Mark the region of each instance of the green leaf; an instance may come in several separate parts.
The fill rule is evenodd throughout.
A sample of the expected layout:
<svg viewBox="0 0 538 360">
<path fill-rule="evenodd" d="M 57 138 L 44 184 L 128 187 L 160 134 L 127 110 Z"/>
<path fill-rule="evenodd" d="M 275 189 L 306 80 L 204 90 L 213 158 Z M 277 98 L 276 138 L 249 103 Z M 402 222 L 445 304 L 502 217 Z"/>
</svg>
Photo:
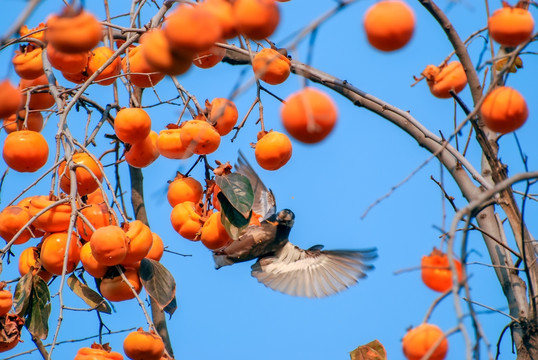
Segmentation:
<svg viewBox="0 0 538 360">
<path fill-rule="evenodd" d="M 176 284 L 174 279 L 170 272 L 159 262 L 151 259 L 143 258 L 140 264 L 139 274 L 141 281 L 148 294 L 149 294 L 162 310 L 175 299 L 176 288 Z"/>
<path fill-rule="evenodd" d="M 221 209 L 221 221 L 225 217 L 232 226 L 238 228 L 237 232 L 241 232 L 239 231 L 247 226 L 248 226 L 252 213 L 251 210 L 248 214 L 248 217 L 243 216 L 242 214 L 235 209 L 225 196 L 221 193 L 218 193 L 217 197 L 220 203 Z M 233 232 L 227 228 L 230 235 L 233 239 Z M 223 223 L 224 226 L 224 220 Z"/>
<path fill-rule="evenodd" d="M 248 178 L 238 173 L 232 173 L 225 176 L 216 176 L 215 179 L 217 185 L 221 188 L 221 192 L 219 193 L 218 198 L 222 205 L 221 197 L 223 196 L 227 199 L 227 203 L 239 213 L 242 217 L 248 221 L 254 201 L 254 193 L 250 182 Z"/>
<path fill-rule="evenodd" d="M 27 310 L 30 303 L 31 294 L 33 281 L 32 282 L 33 275 L 31 270 L 28 273 L 21 277 L 17 284 L 15 289 L 15 293 L 13 299 L 14 309 L 16 314 L 22 317 L 26 315 Z"/>
<path fill-rule="evenodd" d="M 229 236 L 234 240 L 238 240 L 242 229 L 249 225 L 248 224 L 248 223 L 240 228 L 236 226 L 235 226 L 229 221 L 224 212 L 225 211 L 221 211 L 221 222 L 225 228 Z"/>
<path fill-rule="evenodd" d="M 67 283 L 70 289 L 77 295 L 88 305 L 98 311 L 106 313 L 111 315 L 111 309 L 108 303 L 102 296 L 85 284 L 81 282 L 75 274 L 68 276 Z"/>
<path fill-rule="evenodd" d="M 46 282 L 40 276 L 34 276 L 32 282 L 32 290 L 31 303 L 25 325 L 33 336 L 42 339 L 46 339 L 48 335 L 48 320 L 51 312 L 50 293 Z"/>
<path fill-rule="evenodd" d="M 387 357 L 385 349 L 381 343 L 377 340 L 374 340 L 369 343 L 358 347 L 350 353 L 351 360 L 387 360 Z"/>
</svg>

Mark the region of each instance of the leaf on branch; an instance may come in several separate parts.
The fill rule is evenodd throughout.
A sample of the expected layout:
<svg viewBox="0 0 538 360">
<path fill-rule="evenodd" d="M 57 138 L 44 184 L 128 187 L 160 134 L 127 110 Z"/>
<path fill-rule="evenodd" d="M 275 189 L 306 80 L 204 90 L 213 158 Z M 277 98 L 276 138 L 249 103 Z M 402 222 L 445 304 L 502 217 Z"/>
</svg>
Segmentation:
<svg viewBox="0 0 538 360">
<path fill-rule="evenodd" d="M 147 292 L 159 306 L 162 311 L 175 299 L 176 287 L 176 283 L 171 273 L 159 262 L 151 259 L 145 258 L 141 260 L 139 272 L 140 278 L 143 285 Z"/>
<path fill-rule="evenodd" d="M 163 310 L 171 316 L 169 317 L 171 317 L 177 308 L 177 303 L 175 295 L 174 297 L 170 303 L 165 307 L 164 308 Z"/>
<path fill-rule="evenodd" d="M 13 299 L 15 313 L 23 318 L 26 314 L 26 312 L 30 303 L 30 300 L 33 280 L 32 282 L 33 275 L 31 270 L 28 273 L 21 277 L 17 284 L 15 289 L 15 293 Z"/>
<path fill-rule="evenodd" d="M 238 227 L 234 226 L 229 220 L 224 211 L 221 211 L 221 222 L 225 228 L 229 236 L 234 240 L 240 239 L 239 238 L 242 229 L 249 225 L 242 225 L 244 226 Z M 222 204 L 221 202 L 221 209 L 223 209 Z"/>
<path fill-rule="evenodd" d="M 359 346 L 354 350 L 350 354 L 351 360 L 387 360 L 387 357 L 385 349 L 381 343 L 377 340 L 374 340 L 369 343 L 364 345 Z"/>
<path fill-rule="evenodd" d="M 232 223 L 236 226 L 241 227 L 242 224 L 234 222 L 235 218 L 230 209 L 226 209 L 222 207 L 224 201 L 228 207 L 230 207 L 241 216 L 240 221 L 248 223 L 251 214 L 251 210 L 254 202 L 254 195 L 251 183 L 248 178 L 238 173 L 232 173 L 224 176 L 216 176 L 215 179 L 217 185 L 221 188 L 221 192 L 217 196 L 221 203 L 221 207 Z M 222 201 L 223 197 L 227 200 Z"/>
<path fill-rule="evenodd" d="M 108 303 L 102 296 L 85 284 L 81 282 L 79 278 L 73 274 L 68 277 L 67 282 L 70 289 L 78 296 L 88 305 L 96 310 L 100 312 L 111 314 L 112 311 Z"/>
<path fill-rule="evenodd" d="M 31 334 L 36 337 L 42 339 L 46 339 L 48 335 L 48 320 L 51 312 L 50 293 L 46 282 L 40 276 L 34 276 L 32 282 L 32 292 L 31 301 L 28 314 L 26 320 L 26 326 Z"/>
</svg>

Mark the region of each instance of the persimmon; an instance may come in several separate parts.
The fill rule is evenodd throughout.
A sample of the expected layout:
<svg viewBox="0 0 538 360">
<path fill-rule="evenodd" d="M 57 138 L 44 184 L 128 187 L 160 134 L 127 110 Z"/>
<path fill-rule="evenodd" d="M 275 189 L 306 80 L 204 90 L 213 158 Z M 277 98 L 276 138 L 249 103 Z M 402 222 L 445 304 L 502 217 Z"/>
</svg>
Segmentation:
<svg viewBox="0 0 538 360">
<path fill-rule="evenodd" d="M 87 195 L 86 202 L 86 204 L 99 204 L 105 202 L 105 201 L 102 190 L 99 188 L 93 192 Z"/>
<path fill-rule="evenodd" d="M 197 6 L 179 5 L 167 18 L 164 24 L 164 34 L 175 52 L 179 52 L 185 54 L 192 54 L 207 50 L 222 37 L 222 31 L 218 21 L 213 13 L 209 11 L 203 6 Z"/>
<path fill-rule="evenodd" d="M 126 256 L 121 263 L 124 264 L 133 264 L 143 259 L 147 255 L 151 248 L 153 240 L 153 236 L 149 227 L 139 220 L 135 220 L 125 225 L 124 229 L 128 241 L 127 252 Z"/>
<path fill-rule="evenodd" d="M 232 240 L 221 221 L 221 212 L 213 212 L 205 222 L 201 230 L 200 237 L 201 242 L 210 250 L 217 250 L 224 247 L 229 244 Z"/>
<path fill-rule="evenodd" d="M 28 104 L 29 109 L 36 110 L 44 110 L 49 108 L 55 104 L 55 100 L 48 90 L 49 84 L 47 77 L 43 74 L 37 78 L 32 80 L 21 79 L 19 86 L 23 95 L 23 104 L 27 104 L 27 96 L 31 96 L 30 97 Z"/>
<path fill-rule="evenodd" d="M 44 74 L 42 59 L 42 48 L 30 45 L 26 45 L 21 47 L 21 49 L 15 51 L 15 55 L 12 60 L 15 72 L 23 79 L 32 80 Z"/>
<path fill-rule="evenodd" d="M 22 251 L 19 257 L 18 265 L 19 275 L 23 276 L 28 273 L 32 269 L 34 275 L 39 275 L 46 283 L 52 278 L 52 274 L 42 267 L 40 257 L 40 250 L 36 247 L 32 246 L 27 248 Z"/>
<path fill-rule="evenodd" d="M 194 55 L 193 64 L 198 67 L 205 69 L 210 68 L 221 62 L 224 57 L 226 53 L 226 49 L 217 45 L 213 45 L 208 49 L 204 51 L 199 52 Z"/>
<path fill-rule="evenodd" d="M 369 43 L 375 48 L 382 51 L 392 51 L 400 49 L 409 42 L 414 32 L 415 24 L 415 16 L 412 8 L 403 1 L 399 0 L 384 0 L 375 3 L 367 10 L 364 16 L 363 24 L 367 37 Z"/>
<path fill-rule="evenodd" d="M 67 232 L 58 232 L 56 233 L 51 233 L 43 238 L 40 255 L 41 264 L 47 271 L 55 275 L 61 275 L 68 241 L 69 239 L 69 247 L 67 251 L 67 257 L 66 273 L 72 273 L 77 266 L 80 260 L 80 249 L 77 236 L 73 233 L 71 235 L 70 240 Z"/>
<path fill-rule="evenodd" d="M 231 131 L 232 131 L 238 119 L 238 111 L 236 106 L 234 102 L 228 99 L 224 98 L 214 98 L 208 106 L 206 100 L 206 106 L 208 107 L 209 117 L 210 122 L 213 124 L 218 133 L 222 136 L 227 135 Z"/>
<path fill-rule="evenodd" d="M 107 205 L 103 202 L 99 203 L 91 203 L 87 206 L 81 209 L 80 212 L 92 226 L 96 229 L 106 226 L 118 224 L 116 218 L 113 213 L 111 213 Z M 78 234 L 82 239 L 86 241 L 90 241 L 93 231 L 82 219 L 81 217 L 77 217 L 76 225 Z"/>
<path fill-rule="evenodd" d="M 100 292 L 107 300 L 115 302 L 123 301 L 135 298 L 135 296 L 131 288 L 131 286 L 135 289 L 136 293 L 140 293 L 142 286 L 137 270 L 134 268 L 125 268 L 124 274 L 130 284 L 127 284 L 120 275 L 109 278 L 107 277 L 103 278 L 99 286 Z"/>
<path fill-rule="evenodd" d="M 77 185 L 77 193 L 81 196 L 88 194 L 96 190 L 103 178 L 100 161 L 95 159 L 87 153 L 83 152 L 77 152 L 72 155 L 72 163 L 75 165 L 80 165 L 75 168 L 75 174 Z M 65 160 L 60 163 L 57 170 L 60 181 L 60 187 L 65 193 L 69 194 L 71 190 L 71 173 L 68 167 L 66 167 L 66 162 Z"/>
<path fill-rule="evenodd" d="M 253 40 L 262 40 L 273 34 L 279 23 L 280 19 L 280 15 L 277 3 L 273 0 L 236 0 L 233 4 L 233 16 L 235 20 L 237 30 L 248 37 Z"/>
<path fill-rule="evenodd" d="M 67 53 L 78 53 L 91 50 L 100 42 L 103 36 L 103 30 L 101 25 L 94 15 L 82 9 L 75 9 L 67 5 L 64 9 L 61 14 L 51 16 L 47 21 L 47 28 L 45 34 L 46 40 L 55 48 L 60 51 Z"/>
<path fill-rule="evenodd" d="M 26 25 L 21 26 L 19 30 L 19 35 L 22 37 L 30 37 L 36 39 L 40 41 L 45 42 L 45 27 L 46 27 L 44 23 L 39 23 L 38 26 L 34 27 L 35 28 L 30 28 Z"/>
<path fill-rule="evenodd" d="M 505 6 L 496 10 L 495 10 L 488 20 L 488 27 L 490 36 L 498 43 L 504 46 L 514 47 L 530 39 L 532 35 L 534 27 L 534 21 L 532 15 L 527 9 L 517 7 Z"/>
<path fill-rule="evenodd" d="M 255 157 L 258 164 L 263 168 L 267 170 L 277 170 L 286 164 L 292 156 L 292 145 L 290 139 L 285 134 L 275 131 L 271 131 L 265 134 L 261 134 L 261 136 L 256 144 L 255 151 Z"/>
<path fill-rule="evenodd" d="M 112 351 L 109 346 L 103 346 L 99 344 L 95 343 L 88 347 L 84 347 L 79 349 L 73 360 L 124 360 L 124 357 L 120 353 Z"/>
<path fill-rule="evenodd" d="M 38 111 L 32 111 L 27 113 L 25 110 L 21 110 L 3 120 L 3 126 L 4 130 L 8 133 L 25 129 L 37 132 L 39 132 L 42 130 L 44 121 L 42 114 Z"/>
<path fill-rule="evenodd" d="M 157 234 L 153 232 L 152 233 L 152 237 L 153 239 L 152 244 L 150 250 L 146 256 L 144 257 L 150 259 L 157 261 L 160 261 L 164 252 L 164 244 L 162 238 Z"/>
<path fill-rule="evenodd" d="M 4 282 L 0 282 L 0 316 L 4 316 L 5 315 L 11 310 L 13 303 L 13 296 L 11 292 L 9 290 L 5 289 L 6 283 Z"/>
<path fill-rule="evenodd" d="M 193 56 L 193 54 L 177 52 L 173 51 L 162 29 L 158 28 L 154 28 L 142 35 L 140 42 L 142 46 L 142 50 L 141 51 L 147 63 L 157 71 L 161 72 L 168 75 L 179 75 L 184 73 L 191 67 Z"/>
<path fill-rule="evenodd" d="M 440 342 L 428 359 L 431 360 L 442 360 L 445 358 L 448 351 L 448 342 L 442 330 L 437 326 L 433 324 L 424 323 L 409 330 L 402 339 L 403 353 L 408 360 L 420 360 L 439 340 Z"/>
<path fill-rule="evenodd" d="M 29 130 L 20 130 L 8 134 L 4 141 L 3 148 L 3 158 L 7 165 L 14 170 L 20 172 L 35 172 L 45 165 L 48 159 L 49 149 L 47 142 L 41 133 Z"/>
<path fill-rule="evenodd" d="M 338 113 L 336 106 L 332 99 L 326 93 L 311 87 L 305 87 L 289 96 L 281 108 L 281 116 L 282 122 L 287 132 L 295 139 L 305 143 L 315 143 L 319 142 L 328 136 L 336 124 Z"/>
<path fill-rule="evenodd" d="M 289 77 L 291 70 L 291 61 L 285 56 L 280 53 L 276 50 L 271 48 L 264 48 L 254 56 L 252 64 L 254 72 L 259 79 L 269 84 L 274 85 L 281 84 Z"/>
<path fill-rule="evenodd" d="M 147 112 L 140 108 L 122 108 L 117 114 L 114 123 L 114 129 L 117 137 L 123 142 L 132 144 L 143 140 L 151 133 L 151 119 Z"/>
<path fill-rule="evenodd" d="M 81 247 L 80 252 L 80 260 L 85 271 L 92 276 L 96 278 L 101 278 L 105 275 L 109 267 L 98 262 L 93 255 L 90 242 L 87 242 Z"/>
<path fill-rule="evenodd" d="M 494 131 L 505 134 L 517 130 L 525 123 L 528 117 L 528 108 L 524 97 L 516 90 L 510 87 L 502 86 L 496 88 L 487 95 L 480 109 L 484 123 L 488 128 Z"/>
<path fill-rule="evenodd" d="M 77 53 L 65 53 L 60 51 L 55 48 L 49 43 L 46 49 L 46 54 L 48 59 L 50 63 L 55 69 L 59 70 L 63 73 L 73 74 L 75 73 L 79 73 L 85 70 L 89 62 L 90 55 L 89 51 L 85 51 Z"/>
<path fill-rule="evenodd" d="M 181 136 L 182 128 L 169 128 L 160 131 L 158 136 L 156 145 L 158 150 L 161 155 L 167 158 L 174 159 L 184 159 L 188 158 L 194 154 L 190 151 L 182 141 Z"/>
<path fill-rule="evenodd" d="M 36 228 L 48 232 L 57 232 L 66 231 L 69 226 L 72 211 L 71 204 L 63 202 L 65 203 L 60 203 L 47 210 L 36 218 L 33 223 Z M 32 197 L 28 210 L 32 217 L 36 215 L 40 212 L 56 203 L 56 199 L 43 195 L 40 195 Z"/>
<path fill-rule="evenodd" d="M 128 239 L 126 234 L 123 229 L 116 225 L 108 225 L 95 230 L 90 239 L 92 254 L 99 263 L 103 265 L 111 266 L 120 264 L 126 257 L 128 249 Z"/>
<path fill-rule="evenodd" d="M 10 242 L 19 231 L 30 221 L 31 217 L 27 209 L 20 206 L 13 205 L 5 208 L 0 212 L 0 235 L 6 242 Z M 32 232 L 28 229 L 23 230 L 14 242 L 14 244 L 22 244 L 27 242 L 32 236 Z"/>
<path fill-rule="evenodd" d="M 183 237 L 189 240 L 196 241 L 200 240 L 198 236 L 202 226 L 201 221 L 201 216 L 195 203 L 190 201 L 186 201 L 175 205 L 171 212 L 171 222 L 174 229 L 177 232 Z"/>
<path fill-rule="evenodd" d="M 453 90 L 456 94 L 464 89 L 467 83 L 467 78 L 463 67 L 459 61 L 453 61 L 441 67 L 433 65 L 428 65 L 422 73 L 425 77 L 430 90 L 433 95 L 439 98 L 448 98 L 452 97 L 449 90 Z"/>
<path fill-rule="evenodd" d="M 88 63 L 86 79 L 93 75 L 100 68 L 113 56 L 114 50 L 104 46 L 102 47 L 98 47 L 92 50 L 91 51 L 90 58 Z M 112 84 L 116 79 L 116 78 L 121 72 L 121 57 L 116 57 L 110 64 L 103 69 L 103 71 L 93 80 L 97 83 L 104 86 Z"/>
<path fill-rule="evenodd" d="M 147 62 L 142 50 L 141 50 L 144 45 L 140 45 L 129 49 L 127 55 L 122 60 L 122 69 L 133 85 L 143 88 L 148 88 L 154 86 L 164 78 L 165 74 L 159 72 Z"/>
<path fill-rule="evenodd" d="M 125 152 L 125 159 L 128 164 L 134 167 L 141 168 L 147 167 L 151 164 L 158 158 L 160 154 L 157 145 L 158 134 L 154 131 L 150 131 L 150 134 L 144 139 L 131 145 Z"/>
<path fill-rule="evenodd" d="M 16 113 L 19 108 L 24 105 L 22 101 L 23 100 L 22 95 L 18 88 L 13 85 L 8 79 L 1 81 L 0 84 L 0 99 L 2 99 L 2 102 L 0 102 L 0 118 L 5 118 L 11 115 Z"/>
<path fill-rule="evenodd" d="M 212 12 L 219 24 L 222 31 L 222 37 L 225 39 L 229 39 L 234 38 L 237 34 L 235 19 L 233 16 L 233 10 L 232 5 L 229 1 L 225 0 L 206 0 L 199 6 L 204 6 L 206 10 Z"/>
<path fill-rule="evenodd" d="M 213 126 L 206 121 L 200 120 L 189 120 L 182 124 L 180 136 L 182 144 L 190 151 L 195 154 L 202 155 L 206 155 L 215 152 L 220 144 L 221 139 L 219 134 Z"/>
<path fill-rule="evenodd" d="M 202 198 L 203 194 L 203 188 L 200 182 L 195 179 L 191 177 L 186 177 L 180 174 L 172 181 L 171 181 L 168 187 L 167 196 L 168 201 L 171 206 L 174 207 L 178 204 L 186 201 L 190 201 L 196 204 L 200 202 Z"/>
<path fill-rule="evenodd" d="M 422 257 L 421 266 L 421 274 L 422 280 L 426 286 L 433 290 L 440 292 L 444 292 L 450 290 L 453 285 L 453 274 L 449 264 L 448 256 L 440 250 L 434 248 L 430 255 Z M 456 268 L 458 281 L 461 281 L 462 277 L 462 266 L 460 261 L 454 258 L 454 263 Z"/>
<path fill-rule="evenodd" d="M 143 331 L 141 327 L 137 330 L 129 333 L 124 340 L 123 345 L 124 352 L 126 356 L 133 360 L 159 360 L 164 355 L 165 347 L 163 342 L 160 336 L 153 332 Z"/>
<path fill-rule="evenodd" d="M 34 196 L 30 196 L 22 199 L 16 205 L 25 209 L 30 213 L 30 203 Z M 33 238 L 38 238 L 42 237 L 45 233 L 45 232 L 34 227 L 33 222 L 29 227 L 29 231 L 30 231 Z"/>
</svg>

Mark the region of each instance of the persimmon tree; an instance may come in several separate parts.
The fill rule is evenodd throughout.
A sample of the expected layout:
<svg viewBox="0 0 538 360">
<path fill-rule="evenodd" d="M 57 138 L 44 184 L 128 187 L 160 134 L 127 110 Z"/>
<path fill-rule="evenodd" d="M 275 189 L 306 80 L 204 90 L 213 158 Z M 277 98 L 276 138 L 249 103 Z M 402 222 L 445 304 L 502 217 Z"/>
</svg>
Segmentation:
<svg viewBox="0 0 538 360">
<path fill-rule="evenodd" d="M 402 180 L 390 177 L 390 156 L 386 156 L 376 173 L 391 179 L 392 189 L 365 206 L 364 221 L 395 192 L 404 192 L 407 181 L 424 176 L 420 170 L 438 163 L 442 175 L 430 178 L 442 198 L 440 236 L 424 244 L 410 242 L 407 246 L 423 252 L 420 280 L 413 286 L 427 287 L 439 293 L 421 319 L 406 319 L 413 329 L 399 333 L 407 359 L 473 359 L 500 358 L 501 343 L 512 342 L 517 359 L 538 359 L 537 295 L 538 267 L 532 221 L 526 222 L 536 199 L 531 190 L 538 176 L 517 133 L 534 120 L 536 93 L 526 94 L 516 88 L 532 82 L 534 67 L 534 4 L 525 0 L 512 4 L 487 2 L 477 10 L 452 19 L 452 11 L 428 0 L 412 3 L 390 0 L 368 5 L 349 0 L 313 6 L 323 10 L 310 19 L 307 2 L 270 0 L 140 1 L 112 5 L 107 0 L 95 3 L 30 1 L 23 4 L 0 35 L 0 59 L 6 59 L 6 79 L 0 83 L 0 115 L 3 119 L 2 142 L 4 164 L 1 188 L 0 236 L 7 242 L 2 248 L 2 280 L 11 288 L 12 300 L 0 282 L 0 321 L 0 349 L 10 358 L 41 355 L 43 359 L 92 356 L 121 360 L 122 352 L 130 358 L 172 359 L 182 343 L 168 327 L 182 309 L 180 275 L 172 265 L 160 262 L 164 251 L 179 262 L 178 240 L 207 247 L 207 254 L 223 255 L 250 227 L 259 228 L 268 221 L 254 204 L 263 185 L 237 161 L 236 146 L 257 162 L 254 166 L 280 175 L 293 160 L 309 164 L 311 172 L 299 174 L 304 181 L 324 173 L 323 165 L 307 157 L 314 148 L 324 149 L 331 137 L 342 136 L 327 159 L 346 158 L 341 174 L 358 165 L 353 141 L 335 131 L 335 125 L 370 113 L 371 119 L 383 120 L 425 151 L 418 167 Z M 473 252 L 485 250 L 480 268 L 496 278 L 498 296 L 504 299 L 504 309 L 495 309 L 474 299 L 473 292 L 483 284 L 473 282 Z M 351 66 L 340 68 L 352 43 L 349 34 L 378 55 L 396 61 L 385 68 L 365 57 L 355 57 Z M 378 335 L 376 340 L 351 352 L 351 358 L 387 359 L 382 344 L 396 341 Z M 426 42 L 420 54 L 404 53 L 427 21 L 440 48 Z M 432 318 L 439 307 L 452 301 L 452 328 L 440 328 Z M 128 306 L 140 315 L 139 329 L 121 326 L 122 318 L 113 311 Z M 67 322 L 89 312 L 97 318 L 75 334 L 65 330 Z M 505 329 L 494 332 L 484 326 L 483 309 L 505 319 Z M 337 197 L 368 193 L 358 179 L 352 179 L 352 190 L 332 188 L 327 194 Z M 373 138 L 378 150 L 390 146 L 391 139 L 364 126 L 360 131 Z M 376 85 L 351 85 L 357 72 L 375 76 Z M 392 90 L 407 95 L 410 104 L 382 99 Z M 402 213 L 431 201 L 418 193 L 413 204 L 402 204 Z M 349 220 L 346 215 L 319 214 L 334 222 L 360 222 L 359 215 Z M 173 207 L 164 210 L 146 199 L 162 189 L 159 198 Z M 78 355 L 61 353 L 64 342 L 77 342 Z M 398 230 L 402 237 L 416 237 L 422 225 Z M 334 20 L 349 14 L 364 21 L 362 26 Z M 403 68 L 401 54 L 425 57 Z M 421 107 L 438 107 L 436 125 Z M 165 217 L 168 230 L 151 224 L 159 222 Z M 321 297 L 319 290 L 306 291 L 311 297 Z M 308 254 L 319 254 L 320 247 L 311 247 Z M 395 80 L 405 72 L 406 84 Z M 228 311 L 215 305 L 216 315 Z M 325 58 L 322 68 L 314 55 Z M 272 178 L 283 186 L 288 179 Z M 449 3 L 453 7 L 461 11 L 463 4 Z M 113 332 L 107 324 L 119 322 Z M 341 40 L 346 48 L 334 47 Z M 273 198 L 265 191 L 264 200 Z"/>
</svg>

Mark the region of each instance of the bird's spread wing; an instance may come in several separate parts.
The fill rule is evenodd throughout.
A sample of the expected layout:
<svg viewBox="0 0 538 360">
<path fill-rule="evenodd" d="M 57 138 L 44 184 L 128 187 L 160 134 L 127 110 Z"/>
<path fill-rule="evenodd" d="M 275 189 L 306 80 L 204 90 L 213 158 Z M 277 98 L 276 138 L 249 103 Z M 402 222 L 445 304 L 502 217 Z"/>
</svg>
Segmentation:
<svg viewBox="0 0 538 360">
<path fill-rule="evenodd" d="M 283 248 L 274 255 L 260 258 L 252 267 L 252 276 L 256 277 L 258 281 L 273 289 L 290 295 L 313 298 L 319 298 L 334 294 L 344 290 L 366 276 L 365 271 L 373 269 L 373 266 L 368 263 L 377 257 L 376 249 L 362 250 L 303 250 L 288 242 Z"/>
<path fill-rule="evenodd" d="M 238 162 L 235 166 L 237 172 L 247 177 L 251 184 L 254 194 L 254 202 L 252 208 L 253 211 L 261 216 L 260 221 L 268 218 L 276 212 L 276 203 L 273 194 L 263 183 L 252 167 L 250 165 L 242 152 L 239 150 Z"/>
</svg>

